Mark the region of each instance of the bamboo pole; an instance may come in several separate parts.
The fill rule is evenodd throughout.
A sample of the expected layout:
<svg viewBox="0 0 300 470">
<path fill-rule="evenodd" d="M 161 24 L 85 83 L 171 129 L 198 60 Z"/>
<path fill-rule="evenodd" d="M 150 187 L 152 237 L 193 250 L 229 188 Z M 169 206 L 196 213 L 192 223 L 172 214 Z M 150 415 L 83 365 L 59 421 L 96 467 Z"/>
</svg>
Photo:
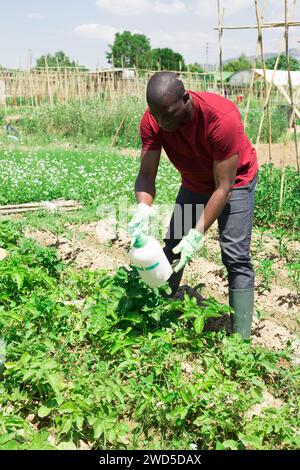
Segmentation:
<svg viewBox="0 0 300 470">
<path fill-rule="evenodd" d="M 18 107 L 18 101 L 17 99 L 18 95 L 21 96 L 21 63 L 21 59 L 19 59 L 18 73 L 17 76 L 17 88 L 16 92 L 15 103 L 16 107 Z M 20 101 L 20 105 L 21 107 L 21 103 Z"/>
<path fill-rule="evenodd" d="M 78 89 L 80 104 L 81 109 L 83 109 L 82 93 L 81 86 L 81 77 L 79 72 L 78 63 L 76 67 L 76 71 L 77 79 Z"/>
<path fill-rule="evenodd" d="M 294 106 L 294 108 L 289 121 L 289 125 L 285 136 L 284 142 L 282 146 L 282 151 L 281 155 L 280 166 L 282 170 L 281 180 L 280 187 L 280 200 L 279 205 L 281 211 L 283 201 L 284 181 L 285 180 L 286 160 L 286 153 L 288 141 L 289 141 L 290 131 L 293 122 L 295 118 L 295 113 L 296 109 Z M 300 92 L 300 88 L 297 89 L 296 98 L 298 99 Z"/>
<path fill-rule="evenodd" d="M 57 85 L 58 95 L 59 101 L 64 102 L 64 92 L 62 82 L 62 77 L 60 65 L 57 57 L 56 56 L 57 71 L 58 87 Z"/>
<path fill-rule="evenodd" d="M 35 106 L 34 101 L 35 103 L 33 90 L 31 76 L 31 72 L 30 67 L 27 72 L 27 79 L 29 86 L 29 91 L 31 103 L 31 107 L 34 108 Z"/>
<path fill-rule="evenodd" d="M 264 102 L 262 114 L 260 123 L 259 128 L 258 135 L 260 135 L 262 128 L 264 119 L 265 111 L 269 102 L 271 95 L 271 91 L 273 86 L 275 75 L 279 62 L 282 48 L 280 43 L 280 47 L 278 55 L 276 59 L 272 75 L 270 84 L 269 85 L 267 96 Z M 293 16 L 296 3 L 296 0 L 293 0 L 293 7 L 292 16 Z M 287 98 L 286 94 L 285 94 L 283 89 L 280 89 L 282 94 Z M 283 39 L 284 41 L 285 39 L 285 35 Z M 296 113 L 298 112 L 296 109 Z"/>
<path fill-rule="evenodd" d="M 36 203 L 29 203 L 14 205 L 0 206 L 0 216 L 12 214 L 44 210 L 55 211 L 59 211 L 66 212 L 80 209 L 83 207 L 81 203 L 73 200 L 58 199 L 53 201 L 44 201 Z"/>
<path fill-rule="evenodd" d="M 73 99 L 77 97 L 78 96 L 78 92 L 77 90 L 78 86 L 76 73 L 72 73 L 71 71 L 71 75 L 73 78 L 72 82 L 73 86 L 73 89 L 71 93 L 71 98 Z"/>
<path fill-rule="evenodd" d="M 112 62 L 113 70 L 112 75 L 113 93 L 114 95 L 115 87 L 115 70 L 114 57 L 112 54 Z"/>
<path fill-rule="evenodd" d="M 288 74 L 288 78 L 290 97 L 292 113 L 289 121 L 289 125 L 283 147 L 283 155 L 281 168 L 282 168 L 281 180 L 280 189 L 280 194 L 279 209 L 282 209 L 285 178 L 286 162 L 286 155 L 287 145 L 289 141 L 290 131 L 291 127 L 293 127 L 295 144 L 296 156 L 297 171 L 299 171 L 299 162 L 298 147 L 297 134 L 295 122 L 295 107 L 293 98 L 293 94 L 291 77 L 289 60 L 288 43 L 288 24 L 287 17 L 288 15 L 287 0 L 285 0 L 285 32 L 286 54 L 287 68 Z"/>
<path fill-rule="evenodd" d="M 27 76 L 28 90 L 28 94 L 30 98 L 32 109 L 34 106 L 34 99 L 33 92 L 31 84 L 31 76 L 30 78 L 31 72 L 31 64 L 32 60 L 31 55 L 31 51 L 29 51 L 29 53 L 27 65 Z"/>
<path fill-rule="evenodd" d="M 135 76 L 136 90 L 137 96 L 140 96 L 140 92 L 139 75 L 138 68 L 136 67 L 134 68 L 135 72 Z"/>
<path fill-rule="evenodd" d="M 292 126 L 294 131 L 295 147 L 296 153 L 297 171 L 299 171 L 299 158 L 298 147 L 297 134 L 295 118 L 295 107 L 293 95 L 293 90 L 292 86 L 291 73 L 290 66 L 289 53 L 288 46 L 289 48 L 288 26 L 288 9 L 287 0 L 285 0 L 285 25 L 286 23 L 285 31 L 286 53 L 287 70 L 288 74 L 288 79 L 289 89 L 291 104 L 292 114 L 294 117 L 292 121 Z"/>
<path fill-rule="evenodd" d="M 22 77 L 21 83 L 21 87 L 20 91 L 21 95 L 20 100 L 20 105 L 23 101 L 23 105 L 26 105 L 26 100 L 24 84 L 24 73 L 22 70 L 21 75 L 21 79 Z"/>
<path fill-rule="evenodd" d="M 255 70 L 257 66 L 257 64 L 259 49 L 260 44 L 259 43 L 259 38 L 257 38 L 255 57 L 253 66 L 254 66 L 251 78 L 250 89 L 248 95 L 246 108 L 244 118 L 244 128 L 246 129 L 247 124 L 247 120 L 249 112 L 251 99 L 253 94 L 254 81 L 255 77 Z M 266 6 L 266 0 L 264 0 L 262 11 L 260 18 L 262 22 L 264 19 L 265 10 Z"/>
<path fill-rule="evenodd" d="M 258 30 L 258 39 L 260 44 L 261 56 L 262 65 L 263 69 L 264 81 L 264 91 L 266 98 L 268 94 L 268 84 L 266 76 L 266 71 L 264 53 L 262 34 L 258 9 L 258 1 L 254 0 L 255 4 L 256 17 Z M 268 126 L 268 133 L 269 155 L 269 162 L 273 161 L 272 160 L 272 149 L 271 134 L 272 136 L 271 121 L 270 108 L 268 102 L 266 108 L 267 112 Z M 260 137 L 260 130 L 257 137 L 256 146 L 256 150 L 257 152 L 258 148 Z"/>
<path fill-rule="evenodd" d="M 6 95 L 7 95 L 6 90 L 6 83 L 8 83 L 8 81 L 4 79 L 3 81 L 4 83 L 4 88 L 3 90 L 4 98 L 3 102 L 4 106 L 4 114 L 6 118 L 7 115 L 7 110 Z"/>
<path fill-rule="evenodd" d="M 53 105 L 53 100 L 51 87 L 49 75 L 49 70 L 48 66 L 47 57 L 45 56 L 46 75 L 47 75 L 48 90 L 50 101 L 51 108 Z"/>
<path fill-rule="evenodd" d="M 260 27 L 261 29 L 270 28 L 285 27 L 285 22 L 268 22 L 270 23 L 261 24 Z M 234 30 L 241 29 L 245 30 L 250 29 L 258 29 L 258 26 L 229 26 L 221 28 L 224 30 Z M 296 27 L 300 26 L 300 22 L 296 21 L 292 22 L 288 22 L 288 27 Z M 214 30 L 218 30 L 218 28 L 213 28 Z"/>
<path fill-rule="evenodd" d="M 31 74 L 32 84 L 33 91 L 35 98 L 36 108 L 38 108 L 39 107 L 37 95 L 36 91 L 35 82 L 36 80 L 33 79 L 33 77 L 36 77 L 36 73 L 34 70 Z"/>
<path fill-rule="evenodd" d="M 64 70 L 64 82 L 65 80 L 64 87 L 64 93 L 65 103 L 69 102 L 68 101 L 69 93 L 68 77 L 67 73 L 68 74 L 66 67 Z"/>
<path fill-rule="evenodd" d="M 222 10 L 222 14 L 221 16 L 220 5 L 220 0 L 218 0 L 217 4 L 218 8 L 218 27 L 219 47 L 219 66 L 221 85 L 222 94 L 224 97 L 224 92 L 223 73 L 223 69 L 222 50 L 222 44 L 223 30 L 222 25 L 223 27 L 224 13 L 224 9 Z"/>
<path fill-rule="evenodd" d="M 121 122 L 119 126 L 112 142 L 111 147 L 113 147 L 114 146 L 120 132 L 125 122 L 125 120 L 129 112 L 129 110 L 127 110 L 123 117 Z"/>
</svg>

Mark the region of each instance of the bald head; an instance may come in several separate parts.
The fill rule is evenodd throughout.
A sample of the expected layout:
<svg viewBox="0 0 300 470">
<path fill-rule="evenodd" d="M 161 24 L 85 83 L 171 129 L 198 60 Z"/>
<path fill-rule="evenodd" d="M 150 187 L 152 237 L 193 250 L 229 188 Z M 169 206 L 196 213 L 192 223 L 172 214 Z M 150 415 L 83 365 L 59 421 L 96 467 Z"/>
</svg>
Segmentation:
<svg viewBox="0 0 300 470">
<path fill-rule="evenodd" d="M 148 83 L 147 90 L 147 100 L 148 104 L 163 104 L 167 102 L 177 101 L 183 97 L 185 90 L 183 83 L 178 77 L 176 73 L 170 72 L 158 72 L 153 75 L 150 79 Z"/>
</svg>

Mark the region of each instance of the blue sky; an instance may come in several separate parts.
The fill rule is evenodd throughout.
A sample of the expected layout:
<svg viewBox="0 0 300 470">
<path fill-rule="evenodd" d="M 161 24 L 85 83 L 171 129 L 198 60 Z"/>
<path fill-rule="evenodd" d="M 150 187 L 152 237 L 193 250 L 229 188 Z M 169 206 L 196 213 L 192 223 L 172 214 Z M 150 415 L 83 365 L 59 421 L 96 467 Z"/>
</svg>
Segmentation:
<svg viewBox="0 0 300 470">
<path fill-rule="evenodd" d="M 63 50 L 73 59 L 93 69 L 99 66 L 107 66 L 105 54 L 117 31 L 127 30 L 144 34 L 150 39 L 152 47 L 169 47 L 183 55 L 187 63 L 196 62 L 206 64 L 206 46 L 208 42 L 208 62 L 215 63 L 218 59 L 218 43 L 217 32 L 212 29 L 217 26 L 217 0 L 50 0 L 46 1 L 36 0 L 0 0 L 0 64 L 9 67 L 27 67 L 31 51 L 33 65 L 36 58 L 43 54 Z M 224 31 L 223 53 L 224 59 L 237 56 L 244 52 L 249 55 L 254 55 L 256 46 L 256 31 Z M 255 25 L 256 20 L 253 0 L 220 0 L 224 11 L 224 25 Z M 284 0 L 266 0 L 265 21 L 284 21 Z M 265 52 L 278 52 L 282 43 L 283 29 L 264 30 Z M 290 34 L 290 48 L 300 48 L 300 28 L 292 28 Z M 296 5 L 292 20 L 300 20 L 300 6 Z M 294 0 L 289 0 L 290 12 Z M 258 0 L 260 7 L 264 1 Z"/>
</svg>

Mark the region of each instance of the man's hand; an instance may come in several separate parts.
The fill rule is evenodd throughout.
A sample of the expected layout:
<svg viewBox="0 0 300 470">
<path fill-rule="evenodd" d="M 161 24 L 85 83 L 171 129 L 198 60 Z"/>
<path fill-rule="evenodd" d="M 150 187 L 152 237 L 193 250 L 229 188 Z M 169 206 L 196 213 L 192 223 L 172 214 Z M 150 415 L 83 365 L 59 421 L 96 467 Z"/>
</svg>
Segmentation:
<svg viewBox="0 0 300 470">
<path fill-rule="evenodd" d="M 204 241 L 204 236 L 198 230 L 194 229 L 190 229 L 188 233 L 172 251 L 175 254 L 181 253 L 181 257 L 179 263 L 175 266 L 174 271 L 176 273 L 182 269 L 192 258 L 197 250 L 203 245 Z"/>
<path fill-rule="evenodd" d="M 138 235 L 143 232 L 143 233 L 147 232 L 150 219 L 155 217 L 156 213 L 155 209 L 147 204 L 143 203 L 139 203 L 135 212 L 131 220 L 128 225 L 128 231 L 132 238 L 132 245 L 133 245 Z"/>
</svg>

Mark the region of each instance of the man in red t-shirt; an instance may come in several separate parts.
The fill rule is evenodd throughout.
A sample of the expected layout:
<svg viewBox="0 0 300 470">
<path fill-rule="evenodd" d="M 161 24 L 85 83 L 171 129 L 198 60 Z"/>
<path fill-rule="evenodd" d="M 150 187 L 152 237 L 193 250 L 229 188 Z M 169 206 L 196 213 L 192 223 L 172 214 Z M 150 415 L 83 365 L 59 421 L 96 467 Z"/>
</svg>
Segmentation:
<svg viewBox="0 0 300 470">
<path fill-rule="evenodd" d="M 232 319 L 233 332 L 239 332 L 244 339 L 250 338 L 253 312 L 254 290 L 254 275 L 250 255 L 250 247 L 254 202 L 254 192 L 258 169 L 256 153 L 245 133 L 238 109 L 232 102 L 222 97 L 211 93 L 186 91 L 182 82 L 174 72 L 158 72 L 152 76 L 148 83 L 147 90 L 148 107 L 141 120 L 142 153 L 140 170 L 135 185 L 138 208 L 129 226 L 132 235 L 138 230 L 145 230 L 153 210 L 151 206 L 155 196 L 155 182 L 162 148 L 181 175 L 182 181 L 166 238 L 164 252 L 171 263 L 178 260 L 169 282 L 174 295 L 179 285 L 184 267 L 203 244 L 205 232 L 218 219 L 222 260 L 228 272 L 229 292 L 229 303 L 233 310 Z"/>
</svg>

